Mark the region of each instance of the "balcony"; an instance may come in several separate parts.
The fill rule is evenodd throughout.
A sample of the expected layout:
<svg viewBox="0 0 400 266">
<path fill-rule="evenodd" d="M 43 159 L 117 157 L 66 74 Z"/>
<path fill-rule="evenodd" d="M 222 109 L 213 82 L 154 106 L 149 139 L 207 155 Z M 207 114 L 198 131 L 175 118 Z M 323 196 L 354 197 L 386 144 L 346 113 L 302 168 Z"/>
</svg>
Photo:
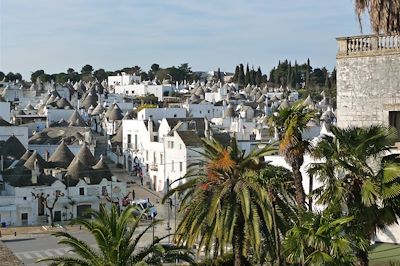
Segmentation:
<svg viewBox="0 0 400 266">
<path fill-rule="evenodd" d="M 400 53 L 400 35 L 362 35 L 364 36 L 341 37 L 337 39 L 339 47 L 337 58 L 349 57 L 368 56 L 375 55 L 398 54 Z"/>
</svg>

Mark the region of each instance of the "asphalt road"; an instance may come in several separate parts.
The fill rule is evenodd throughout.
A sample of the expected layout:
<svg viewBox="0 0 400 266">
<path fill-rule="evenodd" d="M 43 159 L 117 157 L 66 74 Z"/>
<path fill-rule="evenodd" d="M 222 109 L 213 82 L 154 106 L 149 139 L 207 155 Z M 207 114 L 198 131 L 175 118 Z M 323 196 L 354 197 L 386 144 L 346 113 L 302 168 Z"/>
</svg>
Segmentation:
<svg viewBox="0 0 400 266">
<path fill-rule="evenodd" d="M 42 234 L 38 235 L 32 235 L 25 238 L 18 239 L 2 240 L 18 258 L 26 265 L 47 265 L 43 263 L 39 264 L 35 263 L 35 261 L 41 258 L 55 256 L 62 256 L 67 255 L 74 256 L 69 247 L 57 243 L 58 239 L 52 235 L 46 234 Z M 96 248 L 95 241 L 89 232 L 82 230 L 76 230 L 69 232 L 74 236 L 88 243 L 91 247 Z M 154 233 L 155 237 L 162 237 L 168 234 L 167 225 L 167 220 L 162 223 L 154 227 Z M 142 238 L 142 240 L 139 244 L 139 248 L 150 244 L 153 238 L 153 231 L 150 229 Z M 145 227 L 148 222 L 144 221 L 138 229 L 137 234 L 139 234 Z M 174 225 L 171 219 L 171 227 L 173 228 Z M 169 239 L 165 239 L 163 242 L 167 243 Z"/>
</svg>

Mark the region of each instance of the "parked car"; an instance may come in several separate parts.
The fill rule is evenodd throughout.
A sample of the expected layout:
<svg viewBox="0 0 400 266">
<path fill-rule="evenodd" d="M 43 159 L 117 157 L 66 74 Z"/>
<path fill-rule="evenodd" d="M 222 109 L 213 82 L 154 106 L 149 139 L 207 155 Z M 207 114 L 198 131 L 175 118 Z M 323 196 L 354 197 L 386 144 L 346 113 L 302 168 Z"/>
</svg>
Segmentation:
<svg viewBox="0 0 400 266">
<path fill-rule="evenodd" d="M 155 206 L 148 200 L 144 199 L 140 199 L 142 200 L 135 200 L 130 202 L 130 204 L 137 207 L 138 209 L 138 211 L 134 211 L 134 215 L 136 216 L 140 215 L 140 213 L 144 211 L 146 213 L 144 214 L 146 218 L 155 218 L 157 214 L 157 210 Z"/>
</svg>

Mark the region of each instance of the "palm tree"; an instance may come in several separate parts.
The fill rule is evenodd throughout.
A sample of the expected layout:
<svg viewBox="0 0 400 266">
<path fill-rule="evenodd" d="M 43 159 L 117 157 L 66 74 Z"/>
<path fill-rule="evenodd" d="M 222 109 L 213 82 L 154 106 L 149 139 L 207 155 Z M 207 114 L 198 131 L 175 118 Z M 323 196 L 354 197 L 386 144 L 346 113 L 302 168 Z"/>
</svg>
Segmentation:
<svg viewBox="0 0 400 266">
<path fill-rule="evenodd" d="M 345 216 L 349 214 L 353 215 L 355 219 L 351 222 L 351 229 L 361 237 L 368 241 L 372 238 L 378 228 L 383 228 L 388 225 L 395 223 L 400 216 L 400 160 L 397 154 L 389 154 L 396 135 L 395 131 L 381 126 L 372 126 L 364 128 L 351 128 L 343 129 L 332 127 L 333 136 L 324 136 L 312 152 L 313 156 L 323 162 L 310 165 L 310 174 L 317 174 L 323 186 L 315 191 L 319 203 L 324 205 L 339 215 Z M 368 265 L 368 250 L 359 250 L 358 257 L 361 265 Z"/>
<path fill-rule="evenodd" d="M 156 224 L 160 222 L 159 220 L 152 222 L 141 232 L 135 236 L 142 214 L 137 217 L 133 215 L 135 208 L 130 206 L 120 213 L 114 204 L 109 212 L 102 203 L 99 211 L 93 210 L 89 212 L 93 219 L 89 220 L 81 218 L 76 218 L 73 223 L 81 225 L 87 229 L 93 236 L 97 244 L 97 248 L 93 248 L 87 243 L 66 232 L 58 232 L 53 235 L 62 239 L 57 243 L 68 245 L 77 256 L 73 257 L 69 256 L 51 257 L 38 260 L 38 262 L 51 262 L 51 265 L 76 265 L 93 266 L 95 265 L 102 266 L 148 265 L 147 263 L 153 265 L 161 265 L 162 261 L 180 258 L 191 262 L 192 260 L 186 249 L 160 244 L 160 241 L 164 238 L 156 239 L 149 245 L 143 249 L 138 250 L 138 245 L 145 233 Z"/>
<path fill-rule="evenodd" d="M 270 165 L 262 170 L 257 177 L 257 181 L 263 188 L 267 190 L 268 199 L 272 208 L 271 215 L 272 213 L 273 238 L 274 240 L 275 254 L 271 253 L 269 257 L 276 260 L 278 266 L 283 264 L 281 248 L 281 238 L 291 226 L 296 216 L 295 203 L 294 199 L 289 195 L 293 195 L 295 190 L 293 184 L 293 175 L 289 170 L 283 167 L 275 166 Z M 263 251 L 269 251 L 268 246 Z M 266 258 L 267 254 L 264 255 Z"/>
<path fill-rule="evenodd" d="M 297 265 L 353 265 L 356 260 L 355 254 L 355 250 L 366 247 L 364 245 L 360 245 L 360 243 L 354 242 L 352 237 L 345 233 L 346 225 L 354 219 L 353 217 L 347 217 L 335 218 L 331 213 L 327 212 L 321 213 L 307 212 L 300 210 L 299 218 L 295 225 L 288 231 L 283 242 L 283 246 L 286 257 L 288 263 L 292 263 Z"/>
<path fill-rule="evenodd" d="M 315 112 L 307 109 L 308 108 L 299 101 L 290 107 L 281 109 L 276 116 L 272 116 L 272 123 L 279 128 L 282 133 L 280 137 L 281 140 L 280 145 L 280 151 L 284 156 L 286 161 L 292 168 L 294 180 L 294 185 L 296 190 L 295 195 L 296 201 L 298 205 L 303 207 L 305 204 L 305 194 L 302 182 L 302 176 L 300 169 L 304 161 L 304 155 L 309 149 L 309 141 L 303 139 L 302 136 L 303 131 L 307 128 L 307 123 L 315 118 Z"/>
<path fill-rule="evenodd" d="M 367 12 L 370 18 L 371 26 L 375 33 L 400 33 L 400 0 L 355 0 L 355 7 L 356 13 L 361 25 L 361 19 L 363 14 Z"/>
<path fill-rule="evenodd" d="M 247 155 L 239 149 L 234 137 L 228 147 L 223 146 L 214 139 L 209 139 L 203 139 L 204 152 L 200 152 L 204 159 L 201 163 L 192 166 L 192 170 L 184 177 L 185 183 L 170 191 L 164 198 L 164 201 L 175 192 L 181 192 L 183 197 L 179 211 L 182 215 L 175 237 L 176 241 L 191 246 L 198 243 L 204 250 L 207 256 L 213 251 L 214 256 L 223 255 L 229 248 L 233 248 L 235 265 L 245 265 L 248 261 L 250 256 L 258 257 L 260 252 L 261 236 L 260 228 L 262 225 L 261 220 L 270 229 L 272 228 L 271 211 L 271 206 L 268 201 L 267 192 L 258 184 L 254 178 L 259 170 L 266 166 L 263 157 L 277 150 L 271 146 L 260 149 L 255 149 Z"/>
</svg>

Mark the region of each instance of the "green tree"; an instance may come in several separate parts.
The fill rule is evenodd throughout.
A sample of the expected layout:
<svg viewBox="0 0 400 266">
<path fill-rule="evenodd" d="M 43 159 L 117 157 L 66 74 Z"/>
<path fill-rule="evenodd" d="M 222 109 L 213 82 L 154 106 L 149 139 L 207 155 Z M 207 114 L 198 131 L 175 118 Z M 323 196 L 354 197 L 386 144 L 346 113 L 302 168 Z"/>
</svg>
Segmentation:
<svg viewBox="0 0 400 266">
<path fill-rule="evenodd" d="M 224 80 L 223 79 L 222 72 L 221 74 L 220 68 L 218 68 L 217 75 L 217 81 L 221 82 L 222 84 Z"/>
<path fill-rule="evenodd" d="M 364 13 L 368 13 L 372 29 L 376 33 L 400 33 L 400 0 L 383 0 L 379 1 L 367 0 L 355 0 L 355 8 L 357 16 L 360 22 L 360 28 L 361 26 L 361 20 Z"/>
<path fill-rule="evenodd" d="M 365 249 L 365 244 L 354 241 L 353 237 L 345 232 L 347 228 L 347 224 L 355 219 L 352 217 L 346 217 L 336 218 L 328 212 L 318 213 L 301 211 L 298 219 L 296 223 L 286 234 L 283 244 L 284 252 L 288 262 L 297 265 L 354 265 L 356 260 L 355 251 L 359 249 Z"/>
<path fill-rule="evenodd" d="M 395 223 L 400 217 L 400 159 L 398 154 L 388 155 L 395 140 L 396 131 L 380 126 L 373 126 L 362 128 L 357 127 L 342 129 L 333 126 L 331 130 L 334 136 L 325 136 L 312 151 L 312 156 L 324 162 L 312 164 L 309 171 L 311 175 L 318 176 L 323 186 L 316 190 L 317 202 L 326 206 L 339 215 L 345 216 L 348 212 L 355 217 L 350 223 L 352 231 L 369 243 L 378 228 L 383 228 L 388 225 Z M 361 265 L 368 265 L 368 250 L 359 250 L 357 256 Z"/>
<path fill-rule="evenodd" d="M 181 71 L 181 75 L 183 75 L 183 79 L 181 80 L 190 80 L 191 78 L 192 71 L 191 68 L 188 63 L 184 63 L 180 65 L 178 69 Z"/>
<path fill-rule="evenodd" d="M 93 74 L 96 79 L 100 82 L 101 82 L 106 79 L 107 79 L 108 76 L 107 75 L 104 69 L 101 68 L 95 71 L 94 72 Z"/>
<path fill-rule="evenodd" d="M 260 86 L 262 82 L 262 74 L 261 69 L 262 68 L 258 67 L 255 77 L 255 84 L 258 86 Z"/>
<path fill-rule="evenodd" d="M 232 82 L 238 83 L 239 69 L 239 65 L 237 65 L 235 69 L 235 71 L 234 75 L 232 79 Z"/>
<path fill-rule="evenodd" d="M 68 81 L 69 77 L 68 74 L 64 73 L 60 73 L 52 75 L 54 76 L 54 79 L 56 83 L 62 84 Z"/>
<path fill-rule="evenodd" d="M 243 64 L 240 64 L 239 67 L 238 82 L 239 85 L 244 86 L 245 86 L 245 77 Z"/>
<path fill-rule="evenodd" d="M 2 81 L 5 77 L 5 76 L 4 72 L 0 71 L 0 81 Z"/>
<path fill-rule="evenodd" d="M 45 73 L 44 74 L 44 70 L 37 70 L 31 74 L 31 80 L 33 83 L 37 81 L 37 78 L 41 78 Z"/>
<path fill-rule="evenodd" d="M 81 73 L 85 75 L 91 75 L 93 71 L 94 70 L 92 66 L 88 64 L 86 64 L 86 65 L 82 67 Z"/>
<path fill-rule="evenodd" d="M 260 227 L 265 224 L 271 229 L 270 213 L 271 209 L 266 192 L 255 180 L 256 173 L 266 165 L 263 159 L 264 156 L 275 151 L 275 148 L 269 146 L 259 150 L 255 149 L 249 155 L 244 155 L 237 145 L 236 140 L 232 138 L 231 145 L 225 147 L 212 138 L 203 140 L 204 150 L 201 154 L 204 160 L 194 166 L 185 178 L 185 183 L 172 190 L 165 196 L 164 200 L 177 191 L 182 193 L 183 198 L 179 211 L 183 214 L 176 233 L 175 237 L 178 242 L 191 246 L 199 240 L 200 246 L 204 247 L 206 254 L 213 250 L 215 256 L 224 254 L 227 245 L 232 245 L 234 255 L 235 265 L 244 265 L 249 259 L 250 255 L 256 258 L 260 256 L 261 238 Z"/>
<path fill-rule="evenodd" d="M 280 136 L 280 150 L 286 161 L 292 168 L 294 179 L 294 185 L 296 189 L 295 195 L 297 204 L 303 208 L 305 204 L 305 194 L 302 182 L 302 175 L 300 169 L 304 161 L 304 154 L 310 149 L 309 141 L 303 139 L 302 136 L 303 131 L 307 128 L 307 123 L 315 118 L 315 112 L 309 110 L 300 102 L 298 102 L 288 108 L 281 109 L 276 116 L 271 116 L 272 124 L 279 128 Z"/>
<path fill-rule="evenodd" d="M 165 238 L 157 238 L 148 246 L 142 249 L 138 249 L 138 245 L 142 238 L 152 227 L 161 221 L 153 221 L 145 227 L 144 231 L 138 233 L 139 223 L 143 213 L 137 217 L 134 216 L 134 207 L 130 206 L 120 213 L 114 204 L 109 212 L 104 205 L 101 205 L 99 211 L 92 210 L 88 213 L 93 217 L 92 221 L 81 218 L 73 219 L 74 223 L 82 226 L 88 230 L 93 236 L 97 245 L 97 249 L 93 249 L 89 244 L 66 232 L 58 232 L 53 235 L 62 239 L 57 243 L 68 245 L 77 256 L 73 257 L 69 256 L 51 257 L 38 260 L 38 262 L 49 262 L 53 265 L 57 265 L 104 266 L 152 265 L 161 265 L 163 261 L 173 261 L 176 257 L 191 262 L 193 262 L 187 250 L 177 247 L 160 244 L 160 241 Z"/>
<path fill-rule="evenodd" d="M 244 85 L 246 86 L 251 83 L 251 79 L 250 74 L 249 66 L 247 63 L 245 77 L 245 82 L 244 80 L 245 84 Z"/>
<path fill-rule="evenodd" d="M 11 82 L 16 80 L 16 76 L 13 72 L 9 72 L 5 77 L 6 81 L 7 81 Z"/>
<path fill-rule="evenodd" d="M 273 239 L 273 245 L 269 244 L 272 240 L 266 241 L 263 248 L 265 258 L 264 261 L 275 261 L 278 266 L 283 265 L 284 258 L 281 249 L 282 242 L 281 241 L 281 236 L 284 236 L 286 232 L 290 229 L 296 216 L 295 203 L 293 199 L 290 195 L 293 195 L 295 190 L 293 184 L 293 175 L 287 168 L 269 165 L 262 170 L 256 178 L 258 184 L 266 190 L 271 207 L 272 231 L 267 231 L 264 235 L 267 240 L 269 235 Z M 270 259 L 267 258 L 269 254 Z"/>
</svg>

